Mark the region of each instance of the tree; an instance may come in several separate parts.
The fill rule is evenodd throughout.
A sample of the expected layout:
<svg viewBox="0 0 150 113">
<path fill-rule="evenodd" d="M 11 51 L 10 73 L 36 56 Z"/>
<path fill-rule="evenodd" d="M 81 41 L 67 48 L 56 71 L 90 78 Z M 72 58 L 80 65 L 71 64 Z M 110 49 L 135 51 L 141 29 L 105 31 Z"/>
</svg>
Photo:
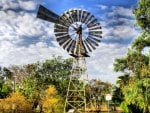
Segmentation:
<svg viewBox="0 0 150 113">
<path fill-rule="evenodd" d="M 89 108 L 100 109 L 100 107 L 103 103 L 107 102 L 105 100 L 105 95 L 109 93 L 112 93 L 111 88 L 112 90 L 112 85 L 108 82 L 104 82 L 100 80 L 92 79 L 89 84 L 86 84 L 86 100 L 88 104 L 88 106 Z"/>
<path fill-rule="evenodd" d="M 32 90 L 35 91 L 32 89 L 41 90 L 46 90 L 44 89 L 48 87 L 47 86 L 51 84 L 55 86 L 58 91 L 62 96 L 66 95 L 66 91 L 69 81 L 70 69 L 71 71 L 72 65 L 72 59 L 62 59 L 62 57 L 54 57 L 53 59 L 47 60 L 43 62 L 39 62 L 32 64 L 30 64 L 23 66 L 20 67 L 16 66 L 11 67 L 12 72 L 16 79 L 15 80 L 18 88 L 17 89 L 21 91 L 22 91 L 23 94 L 29 98 L 29 94 L 30 92 L 32 96 L 32 92 L 28 90 Z M 25 93 L 26 91 L 26 95 Z"/>
<path fill-rule="evenodd" d="M 134 108 L 133 110 L 132 108 L 128 110 L 130 111 L 127 112 L 134 110 L 135 113 L 135 110 L 139 111 L 139 110 L 144 113 L 148 113 L 150 110 L 150 100 L 149 102 L 150 96 L 150 79 L 145 78 L 139 79 L 141 80 L 134 78 L 136 77 L 132 77 L 130 80 L 129 85 L 127 85 L 123 88 L 124 100 L 124 104 L 123 102 L 124 106 L 126 104 L 128 106 L 133 105 L 131 106 L 136 106 L 136 109 Z"/>
<path fill-rule="evenodd" d="M 148 0 L 139 0 L 138 7 L 134 10 L 133 14 L 134 13 L 137 23 L 143 30 L 147 30 L 150 29 L 150 1 Z"/>
<path fill-rule="evenodd" d="M 35 78 L 33 77 L 29 77 L 25 79 L 18 84 L 16 90 L 17 91 L 21 92 L 24 96 L 32 101 L 34 101 L 35 97 L 36 99 L 38 88 L 38 84 Z"/>
<path fill-rule="evenodd" d="M 49 60 L 47 60 L 41 64 L 38 64 L 38 67 L 37 72 L 35 76 L 36 76 L 37 80 L 39 80 L 40 85 L 40 87 L 43 82 L 46 85 L 51 85 L 49 84 L 55 85 L 55 86 L 58 91 L 62 96 L 66 95 L 68 85 L 69 81 L 70 70 L 72 69 L 72 59 L 62 59 L 62 57 L 54 57 L 53 59 Z"/>
<path fill-rule="evenodd" d="M 32 108 L 33 110 L 37 109 L 38 106 L 41 106 L 41 99 L 43 98 L 44 94 L 44 90 L 50 85 L 54 85 L 59 94 L 61 94 L 62 97 L 65 97 L 69 80 L 70 71 L 72 67 L 72 59 L 62 59 L 62 57 L 54 57 L 53 59 L 47 60 L 43 62 L 39 62 L 32 64 L 25 65 L 20 67 L 19 66 L 15 66 L 11 67 L 12 72 L 15 77 L 16 84 L 16 88 L 15 89 L 20 92 L 28 99 L 32 102 Z M 40 111 L 42 111 L 42 108 L 40 108 Z"/>
<path fill-rule="evenodd" d="M 15 112 L 28 113 L 26 112 L 31 113 L 32 113 L 31 109 L 30 102 L 27 101 L 25 97 L 18 92 L 14 92 L 10 94 L 10 96 L 4 99 L 1 99 L 0 102 L 0 110 L 5 113 L 5 112 L 9 113 L 7 112 Z"/>
<path fill-rule="evenodd" d="M 58 93 L 54 86 L 50 85 L 45 91 L 45 94 L 43 98 L 42 97 L 42 101 L 43 109 L 44 113 L 62 113 L 64 107 L 63 100 L 58 94 Z"/>
<path fill-rule="evenodd" d="M 114 70 L 116 71 L 120 71 L 124 73 L 124 77 L 123 75 L 121 79 L 122 80 L 116 81 L 119 82 L 121 91 L 124 97 L 122 102 L 121 105 L 125 113 L 136 113 L 134 112 L 142 113 L 146 113 L 150 112 L 150 87 L 150 76 L 149 72 L 150 68 L 150 53 L 147 55 L 142 53 L 142 52 L 145 48 L 150 46 L 150 1 L 148 0 L 139 0 L 137 8 L 133 12 L 137 21 L 137 23 L 141 28 L 142 32 L 141 35 L 136 38 L 132 44 L 130 49 L 129 49 L 127 54 L 125 57 L 118 59 L 115 60 L 114 66 Z M 129 75 L 128 77 L 125 75 Z"/>
<path fill-rule="evenodd" d="M 0 68 L 0 98 L 4 98 L 8 96 L 8 95 L 12 90 L 12 84 L 10 80 L 11 80 L 12 76 L 12 72 L 8 69 L 5 67 L 4 68 Z"/>
</svg>

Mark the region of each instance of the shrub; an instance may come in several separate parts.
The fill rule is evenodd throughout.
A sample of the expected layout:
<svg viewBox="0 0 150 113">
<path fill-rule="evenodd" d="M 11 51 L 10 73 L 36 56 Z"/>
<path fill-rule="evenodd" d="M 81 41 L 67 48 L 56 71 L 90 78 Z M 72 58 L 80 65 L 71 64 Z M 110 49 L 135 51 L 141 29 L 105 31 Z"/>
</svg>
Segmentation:
<svg viewBox="0 0 150 113">
<path fill-rule="evenodd" d="M 58 94 L 54 86 L 50 85 L 52 86 L 47 87 L 49 88 L 45 90 L 45 95 L 43 99 L 42 100 L 43 109 L 44 113 L 62 113 L 63 111 L 63 106 L 64 108 L 62 101 L 63 103 L 62 99 Z"/>
<path fill-rule="evenodd" d="M 4 99 L 1 99 L 0 102 L 0 110 L 4 112 L 8 111 L 7 112 L 7 113 L 14 111 L 18 113 L 28 113 L 32 112 L 31 108 L 30 104 L 31 105 L 26 99 L 25 97 L 18 92 L 14 92 L 16 93 L 11 93 L 10 96 Z"/>
</svg>

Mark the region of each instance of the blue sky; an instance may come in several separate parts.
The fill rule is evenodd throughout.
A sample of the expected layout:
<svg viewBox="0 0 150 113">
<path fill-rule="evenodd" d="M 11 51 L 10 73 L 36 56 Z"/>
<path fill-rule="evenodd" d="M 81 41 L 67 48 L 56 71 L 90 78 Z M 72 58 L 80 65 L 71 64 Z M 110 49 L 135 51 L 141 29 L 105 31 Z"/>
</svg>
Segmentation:
<svg viewBox="0 0 150 113">
<path fill-rule="evenodd" d="M 99 21 L 101 23 L 103 34 L 102 42 L 98 45 L 100 46 L 93 52 L 89 54 L 92 57 L 85 59 L 87 60 L 87 64 L 89 79 L 95 78 L 114 83 L 120 74 L 113 71 L 113 63 L 115 58 L 119 58 L 125 55 L 133 40 L 137 37 L 140 32 L 139 28 L 137 28 L 136 23 L 134 17 L 132 13 L 132 8 L 137 6 L 137 0 L 1 0 L 0 3 L 0 62 L 0 66 L 6 66 L 8 67 L 12 65 L 22 65 L 39 61 L 44 61 L 44 60 L 52 58 L 53 55 L 59 56 L 63 56 L 65 58 L 70 58 L 67 52 L 60 47 L 57 43 L 53 32 L 53 28 L 54 24 L 49 22 L 44 21 L 36 18 L 36 13 L 38 9 L 38 5 L 41 4 L 53 11 L 59 15 L 70 8 L 78 8 L 85 9 L 91 12 Z"/>
</svg>

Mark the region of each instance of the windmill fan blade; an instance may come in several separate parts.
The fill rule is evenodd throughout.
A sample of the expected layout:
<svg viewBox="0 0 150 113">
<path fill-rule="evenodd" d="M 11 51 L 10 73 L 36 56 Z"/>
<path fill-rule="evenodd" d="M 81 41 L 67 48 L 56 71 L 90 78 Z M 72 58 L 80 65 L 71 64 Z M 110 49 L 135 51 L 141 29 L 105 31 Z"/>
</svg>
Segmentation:
<svg viewBox="0 0 150 113">
<path fill-rule="evenodd" d="M 90 31 L 92 30 L 89 30 L 89 34 L 93 35 L 94 34 L 102 34 L 102 31 L 98 31 L 94 30 Z"/>
<path fill-rule="evenodd" d="M 56 32 L 68 32 L 68 29 L 61 29 L 55 28 L 54 31 L 54 32 L 58 33 Z"/>
<path fill-rule="evenodd" d="M 91 20 L 92 16 L 90 13 L 89 13 L 85 21 L 85 25 L 86 24 Z"/>
<path fill-rule="evenodd" d="M 87 22 L 87 26 L 92 23 L 95 19 L 96 18 L 92 15 L 91 15 L 90 20 Z"/>
<path fill-rule="evenodd" d="M 83 13 L 82 17 L 82 21 L 84 24 L 86 20 L 90 14 L 89 12 L 84 12 L 86 13 Z"/>
<path fill-rule="evenodd" d="M 66 49 L 66 48 L 71 41 L 72 40 L 71 37 L 68 41 L 67 40 L 65 44 L 64 42 L 63 48 Z"/>
<path fill-rule="evenodd" d="M 95 50 L 96 49 L 87 38 L 86 40 L 87 42 L 92 48 L 93 49 Z"/>
<path fill-rule="evenodd" d="M 94 19 L 94 16 L 92 15 L 91 14 L 85 23 L 88 25 L 91 21 L 92 20 Z"/>
<path fill-rule="evenodd" d="M 79 20 L 81 23 L 82 18 L 83 10 L 79 10 Z"/>
<path fill-rule="evenodd" d="M 62 46 L 68 39 L 69 41 L 69 38 L 71 37 L 67 36 L 63 38 L 62 38 L 58 41 L 58 40 L 57 38 L 58 43 L 59 41 L 59 44 Z"/>
<path fill-rule="evenodd" d="M 89 27 L 87 28 L 93 27 L 99 25 L 96 19 L 94 20 L 87 25 Z"/>
<path fill-rule="evenodd" d="M 91 23 L 87 25 L 89 28 L 92 28 L 96 26 L 100 26 L 100 23 L 94 22 L 95 23 Z"/>
<path fill-rule="evenodd" d="M 73 21 L 69 12 L 66 12 L 65 16 L 67 17 L 67 20 L 70 24 L 74 22 Z"/>
<path fill-rule="evenodd" d="M 78 15 L 77 19 L 78 23 L 80 20 L 80 11 L 82 10 L 77 10 L 77 17 Z"/>
<path fill-rule="evenodd" d="M 68 35 L 68 33 L 55 33 L 55 36 L 59 38 L 63 37 Z"/>
<path fill-rule="evenodd" d="M 100 30 L 101 28 L 101 26 L 93 26 L 95 27 L 91 27 L 88 29 L 92 31 L 93 30 Z"/>
<path fill-rule="evenodd" d="M 68 27 L 61 24 L 55 24 L 54 28 L 57 29 L 55 28 L 62 29 L 68 29 Z"/>
<path fill-rule="evenodd" d="M 97 42 L 101 42 L 101 40 L 96 38 L 94 38 L 94 36 L 89 35 L 89 37 L 93 40 Z"/>
<path fill-rule="evenodd" d="M 97 45 L 99 44 L 94 41 L 89 38 L 91 37 L 89 37 L 86 39 L 90 42 L 92 42 L 90 43 L 96 46 L 99 46 Z"/>
<path fill-rule="evenodd" d="M 85 40 L 84 42 L 89 51 L 92 52 L 91 48 L 89 46 Z"/>
<path fill-rule="evenodd" d="M 84 50 L 84 54 L 88 53 L 86 48 L 82 40 L 82 46 Z"/>
<path fill-rule="evenodd" d="M 63 22 L 64 24 L 64 22 L 69 25 L 71 24 L 71 19 L 70 21 L 69 15 L 65 14 L 64 13 L 61 17 L 62 22 L 61 23 Z"/>
<path fill-rule="evenodd" d="M 60 42 L 63 40 L 66 40 L 71 38 L 68 36 L 63 36 L 65 37 L 56 38 L 57 41 Z"/>
<path fill-rule="evenodd" d="M 67 11 L 68 17 L 70 22 L 73 23 L 74 21 L 72 17 L 72 11 L 68 12 Z"/>
<path fill-rule="evenodd" d="M 39 18 L 50 22 L 57 23 L 59 19 L 59 16 L 53 12 L 44 7 L 45 6 L 40 5 L 39 8 L 37 15 L 37 18 Z"/>
<path fill-rule="evenodd" d="M 97 34 L 89 34 L 89 36 L 94 36 L 100 38 L 102 38 L 102 36 Z"/>
<path fill-rule="evenodd" d="M 76 42 L 74 39 L 70 49 L 72 54 L 74 54 L 74 53 Z"/>
<path fill-rule="evenodd" d="M 72 44 L 73 44 L 74 40 L 72 40 L 71 43 L 68 44 L 67 51 L 70 52 Z"/>
<path fill-rule="evenodd" d="M 72 13 L 72 17 L 74 20 L 74 22 L 77 22 L 77 10 L 73 10 Z"/>
<path fill-rule="evenodd" d="M 69 27 L 70 23 L 68 22 L 67 21 L 64 17 L 60 17 L 59 20 L 58 24 L 66 27 Z"/>
<path fill-rule="evenodd" d="M 84 55 L 88 53 L 86 48 L 82 40 L 81 40 L 77 42 L 76 49 L 75 53 L 78 54 L 79 53 L 80 54 L 84 54 Z"/>
</svg>

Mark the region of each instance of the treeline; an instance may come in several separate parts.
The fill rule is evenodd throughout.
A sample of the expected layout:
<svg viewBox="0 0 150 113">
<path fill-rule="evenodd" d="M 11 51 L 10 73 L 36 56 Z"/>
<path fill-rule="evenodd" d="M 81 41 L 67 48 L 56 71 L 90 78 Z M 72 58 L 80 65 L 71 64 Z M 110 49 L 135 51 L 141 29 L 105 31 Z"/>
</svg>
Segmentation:
<svg viewBox="0 0 150 113">
<path fill-rule="evenodd" d="M 43 62 L 39 62 L 22 66 L 14 66 L 7 68 L 0 68 L 0 99 L 1 97 L 0 104 L 0 109 L 4 111 L 15 110 L 16 112 L 21 110 L 22 113 L 27 111 L 32 113 L 37 111 L 40 112 L 45 112 L 62 113 L 64 107 L 65 99 L 67 93 L 67 89 L 69 82 L 70 73 L 72 68 L 72 64 L 73 60 L 71 59 L 64 59 L 61 57 L 54 57 L 53 59 L 47 60 Z M 91 103 L 91 99 L 93 102 L 93 106 L 95 103 L 95 110 L 96 108 L 98 103 L 96 104 L 97 101 L 99 101 L 99 104 L 105 104 L 105 94 L 108 93 L 112 93 L 112 86 L 110 83 L 99 80 L 93 79 L 95 80 L 90 80 L 90 82 L 86 84 L 86 93 L 87 103 Z"/>
<path fill-rule="evenodd" d="M 63 98 L 66 93 L 70 72 L 72 65 L 72 59 L 62 59 L 61 57 L 57 57 L 50 60 L 46 60 L 45 62 L 39 62 L 22 66 L 13 66 L 8 68 L 2 67 L 4 68 L 0 68 L 0 99 L 1 97 L 0 104 L 0 110 L 9 111 L 10 109 L 10 113 L 12 109 L 24 112 L 28 111 L 28 113 L 31 111 L 31 113 L 37 110 L 38 108 L 38 111 L 51 112 L 61 113 L 64 105 Z"/>
</svg>

